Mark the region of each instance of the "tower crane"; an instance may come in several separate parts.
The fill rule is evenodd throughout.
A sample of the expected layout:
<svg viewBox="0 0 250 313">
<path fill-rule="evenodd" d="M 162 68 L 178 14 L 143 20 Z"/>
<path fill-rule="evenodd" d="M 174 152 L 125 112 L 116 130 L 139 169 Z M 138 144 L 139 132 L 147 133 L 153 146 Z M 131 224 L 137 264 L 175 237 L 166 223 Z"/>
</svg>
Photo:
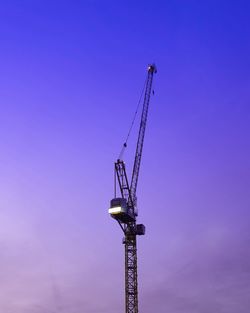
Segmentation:
<svg viewBox="0 0 250 313">
<path fill-rule="evenodd" d="M 115 189 L 116 187 L 116 181 L 118 181 L 121 196 L 116 198 L 116 191 L 115 196 L 110 202 L 109 214 L 118 222 L 124 234 L 123 243 L 125 247 L 125 313 L 138 313 L 138 294 L 137 271 L 137 245 L 136 240 L 138 235 L 145 235 L 145 226 L 142 224 L 137 224 L 136 219 L 138 214 L 137 207 L 137 201 L 136 192 L 140 168 L 143 146 L 146 126 L 153 79 L 153 77 L 157 70 L 155 64 L 148 65 L 143 105 L 140 124 L 132 175 L 131 181 L 130 185 L 129 183 L 124 160 L 118 159 L 115 163 Z"/>
</svg>

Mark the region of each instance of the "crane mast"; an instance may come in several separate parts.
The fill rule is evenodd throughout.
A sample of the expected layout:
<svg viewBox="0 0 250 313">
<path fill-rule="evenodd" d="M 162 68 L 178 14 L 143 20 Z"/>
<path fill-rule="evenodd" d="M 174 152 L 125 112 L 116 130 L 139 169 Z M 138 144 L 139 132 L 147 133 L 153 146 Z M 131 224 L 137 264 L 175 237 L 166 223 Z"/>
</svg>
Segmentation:
<svg viewBox="0 0 250 313">
<path fill-rule="evenodd" d="M 135 157 L 132 175 L 131 184 L 129 184 L 124 161 L 119 159 L 115 163 L 115 171 L 121 194 L 121 197 L 112 199 L 109 211 L 110 215 L 117 220 L 124 233 L 124 237 L 123 242 L 125 246 L 125 313 L 138 313 L 138 294 L 137 271 L 137 235 L 145 235 L 145 226 L 142 224 L 137 224 L 136 221 L 137 212 L 136 208 L 137 202 L 136 192 L 139 174 L 144 139 L 149 105 L 152 86 L 153 76 L 156 72 L 156 66 L 153 64 L 148 66 L 148 71 L 144 97 L 143 106 L 140 125 Z"/>
</svg>

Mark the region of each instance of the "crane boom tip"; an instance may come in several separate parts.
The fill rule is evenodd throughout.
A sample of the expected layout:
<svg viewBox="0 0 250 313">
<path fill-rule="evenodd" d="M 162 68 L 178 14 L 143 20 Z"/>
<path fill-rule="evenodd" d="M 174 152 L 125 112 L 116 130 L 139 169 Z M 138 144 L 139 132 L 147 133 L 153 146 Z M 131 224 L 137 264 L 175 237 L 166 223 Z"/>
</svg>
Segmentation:
<svg viewBox="0 0 250 313">
<path fill-rule="evenodd" d="M 148 68 L 148 72 L 153 73 L 157 73 L 157 69 L 155 64 L 149 64 Z"/>
</svg>

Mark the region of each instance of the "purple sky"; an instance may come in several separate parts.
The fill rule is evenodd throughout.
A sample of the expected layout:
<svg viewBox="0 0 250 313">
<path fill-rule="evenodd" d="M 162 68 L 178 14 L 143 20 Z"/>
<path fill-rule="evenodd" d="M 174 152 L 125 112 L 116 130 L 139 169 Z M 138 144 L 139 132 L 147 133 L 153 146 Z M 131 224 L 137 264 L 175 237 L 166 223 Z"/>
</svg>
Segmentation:
<svg viewBox="0 0 250 313">
<path fill-rule="evenodd" d="M 138 188 L 139 221 L 147 226 L 147 235 L 138 241 L 139 269 L 140 313 L 248 313 L 250 305 L 250 139 L 250 6 L 249 1 L 111 1 L 83 1 L 11 0 L 1 1 L 0 18 L 0 227 L 0 313 L 111 313 L 124 312 L 124 257 L 121 232 L 118 225 L 108 215 L 109 200 L 113 197 L 113 163 L 117 157 L 128 130 L 145 79 L 147 63 L 155 62 L 159 68 L 154 81 L 155 96 L 151 100 Z M 134 143 L 137 133 L 135 127 L 125 158 L 130 173 L 135 148 Z"/>
</svg>

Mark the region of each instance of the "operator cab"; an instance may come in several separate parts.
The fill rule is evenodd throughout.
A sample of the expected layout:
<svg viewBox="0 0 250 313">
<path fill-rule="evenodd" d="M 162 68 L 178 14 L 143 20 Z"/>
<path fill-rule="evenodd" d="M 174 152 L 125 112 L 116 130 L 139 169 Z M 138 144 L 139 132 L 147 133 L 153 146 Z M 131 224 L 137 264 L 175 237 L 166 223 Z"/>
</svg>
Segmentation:
<svg viewBox="0 0 250 313">
<path fill-rule="evenodd" d="M 134 222 L 135 221 L 135 217 L 129 211 L 127 204 L 126 199 L 122 198 L 115 198 L 110 201 L 110 207 L 108 211 L 111 216 L 112 217 L 122 223 Z"/>
</svg>

